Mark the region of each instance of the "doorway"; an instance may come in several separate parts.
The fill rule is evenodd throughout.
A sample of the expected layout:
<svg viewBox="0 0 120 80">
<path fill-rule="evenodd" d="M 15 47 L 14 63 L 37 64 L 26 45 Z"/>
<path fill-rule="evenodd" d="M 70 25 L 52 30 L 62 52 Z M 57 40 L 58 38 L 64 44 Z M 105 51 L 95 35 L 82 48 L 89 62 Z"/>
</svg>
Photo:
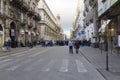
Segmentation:
<svg viewBox="0 0 120 80">
<path fill-rule="evenodd" d="M 14 48 L 16 47 L 16 27 L 14 22 L 11 22 L 10 27 L 10 31 L 9 29 L 11 42 L 11 47 Z"/>
<path fill-rule="evenodd" d="M 4 46 L 3 45 L 3 38 L 4 40 L 3 35 L 3 28 L 1 24 L 0 25 L 0 47 Z"/>
</svg>

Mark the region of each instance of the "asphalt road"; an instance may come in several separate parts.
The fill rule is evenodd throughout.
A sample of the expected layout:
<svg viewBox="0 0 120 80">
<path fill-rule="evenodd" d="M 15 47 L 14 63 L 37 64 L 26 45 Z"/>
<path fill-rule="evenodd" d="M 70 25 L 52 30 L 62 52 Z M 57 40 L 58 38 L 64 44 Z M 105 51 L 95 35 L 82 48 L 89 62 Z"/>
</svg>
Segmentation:
<svg viewBox="0 0 120 80">
<path fill-rule="evenodd" d="M 87 61 L 80 53 L 78 54 L 69 54 L 68 49 L 68 47 L 64 46 L 56 46 L 54 47 L 49 47 L 45 48 L 37 47 L 21 53 L 17 53 L 12 55 L 1 57 L 0 58 L 0 80 L 105 80 L 100 74 L 94 67 L 94 66 Z"/>
</svg>

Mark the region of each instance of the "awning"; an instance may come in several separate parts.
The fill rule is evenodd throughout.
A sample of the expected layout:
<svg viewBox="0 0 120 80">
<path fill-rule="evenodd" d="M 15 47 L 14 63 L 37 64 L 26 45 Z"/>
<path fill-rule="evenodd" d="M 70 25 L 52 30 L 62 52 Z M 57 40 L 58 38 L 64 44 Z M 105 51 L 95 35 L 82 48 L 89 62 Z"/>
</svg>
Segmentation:
<svg viewBox="0 0 120 80">
<path fill-rule="evenodd" d="M 111 19 L 119 15 L 120 15 L 120 1 L 118 0 L 118 1 L 115 5 L 111 7 L 98 18 L 100 19 Z"/>
</svg>

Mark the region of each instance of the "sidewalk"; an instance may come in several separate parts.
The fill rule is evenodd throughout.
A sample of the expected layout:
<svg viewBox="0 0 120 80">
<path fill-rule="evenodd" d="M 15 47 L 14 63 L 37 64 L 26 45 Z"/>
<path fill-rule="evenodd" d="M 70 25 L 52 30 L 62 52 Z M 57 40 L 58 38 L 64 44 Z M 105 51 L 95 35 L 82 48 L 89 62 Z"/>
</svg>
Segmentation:
<svg viewBox="0 0 120 80">
<path fill-rule="evenodd" d="M 81 47 L 80 50 L 81 54 L 92 64 L 93 64 L 96 69 L 102 74 L 100 75 L 104 75 L 102 76 L 107 80 L 120 80 L 120 55 L 114 54 L 110 54 L 109 52 L 109 64 L 108 62 L 109 66 L 109 71 L 106 71 L 106 52 L 104 51 L 103 50 L 101 54 L 101 50 L 99 48 L 85 47 Z"/>
<path fill-rule="evenodd" d="M 2 51 L 4 50 L 0 49 L 0 57 L 13 54 L 26 51 L 30 49 L 31 49 L 33 48 L 25 47 L 18 47 L 16 48 L 10 48 L 10 51 Z"/>
</svg>

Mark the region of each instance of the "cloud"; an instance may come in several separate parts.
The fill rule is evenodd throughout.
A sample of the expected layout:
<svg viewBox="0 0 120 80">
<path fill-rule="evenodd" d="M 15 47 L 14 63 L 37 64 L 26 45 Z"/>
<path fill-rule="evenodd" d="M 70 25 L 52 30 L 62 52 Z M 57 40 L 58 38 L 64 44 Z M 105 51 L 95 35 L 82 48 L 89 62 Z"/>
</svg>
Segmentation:
<svg viewBox="0 0 120 80">
<path fill-rule="evenodd" d="M 70 31 L 70 27 L 72 27 L 72 22 L 73 24 L 76 9 L 78 0 L 45 0 L 48 5 L 50 9 L 56 17 L 57 14 L 60 14 L 61 18 L 61 24 L 65 33 L 71 32 Z"/>
</svg>

